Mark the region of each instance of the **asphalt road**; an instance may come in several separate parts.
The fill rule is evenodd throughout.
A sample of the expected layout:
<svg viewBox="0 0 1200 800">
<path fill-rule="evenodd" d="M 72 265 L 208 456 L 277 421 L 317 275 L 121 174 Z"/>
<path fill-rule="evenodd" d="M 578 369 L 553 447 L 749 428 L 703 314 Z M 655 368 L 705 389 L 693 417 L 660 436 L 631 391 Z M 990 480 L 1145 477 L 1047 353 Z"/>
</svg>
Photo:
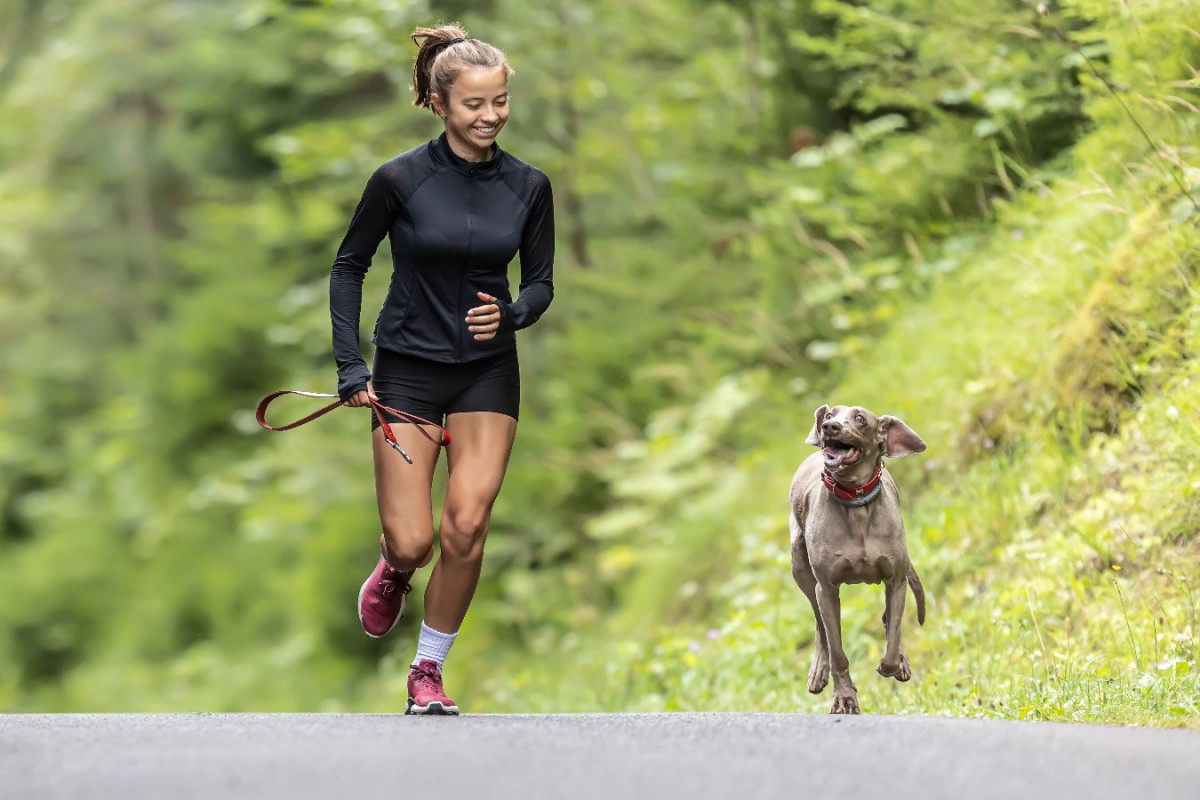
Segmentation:
<svg viewBox="0 0 1200 800">
<path fill-rule="evenodd" d="M 339 800 L 449 800 L 459 798 L 599 800 L 701 798 L 818 800 L 901 799 L 1103 800 L 1200 799 L 1200 732 L 918 717 L 757 714 L 468 715 L 458 718 L 419 718 L 396 715 L 117 714 L 111 715 L 0 715 L 0 798 L 7 800 L 185 798 L 335 798 Z"/>
</svg>

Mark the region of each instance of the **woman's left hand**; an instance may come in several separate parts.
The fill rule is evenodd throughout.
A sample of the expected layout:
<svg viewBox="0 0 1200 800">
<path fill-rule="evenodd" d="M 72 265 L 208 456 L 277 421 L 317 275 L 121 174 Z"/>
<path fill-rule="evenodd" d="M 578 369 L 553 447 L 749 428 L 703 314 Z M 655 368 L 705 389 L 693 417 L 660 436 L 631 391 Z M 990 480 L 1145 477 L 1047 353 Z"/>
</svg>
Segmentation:
<svg viewBox="0 0 1200 800">
<path fill-rule="evenodd" d="M 478 341 L 485 341 L 494 338 L 499 328 L 501 318 L 497 298 L 483 292 L 477 292 L 477 297 L 486 304 L 469 309 L 466 319 L 469 331 L 474 334 L 474 339 Z"/>
</svg>

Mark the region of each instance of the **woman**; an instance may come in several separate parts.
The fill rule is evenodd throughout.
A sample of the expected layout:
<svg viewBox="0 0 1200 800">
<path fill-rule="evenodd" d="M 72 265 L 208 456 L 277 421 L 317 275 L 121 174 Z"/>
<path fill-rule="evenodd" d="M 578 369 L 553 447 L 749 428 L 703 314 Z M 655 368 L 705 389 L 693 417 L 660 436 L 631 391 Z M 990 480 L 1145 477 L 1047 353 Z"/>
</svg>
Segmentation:
<svg viewBox="0 0 1200 800">
<path fill-rule="evenodd" d="M 371 400 L 446 426 L 452 442 L 447 448 L 448 481 L 439 528 L 440 554 L 423 596 L 425 616 L 409 676 L 407 714 L 458 714 L 458 707 L 442 691 L 442 667 L 476 589 L 492 507 L 502 482 L 516 431 L 520 388 L 515 332 L 535 323 L 551 302 L 554 231 L 551 186 L 544 174 L 500 149 L 494 142 L 509 118 L 508 79 L 512 72 L 503 52 L 453 25 L 416 29 L 411 38 L 419 47 L 412 80 L 416 106 L 429 108 L 445 122 L 443 135 L 385 162 L 369 179 L 333 265 L 330 288 L 334 351 L 339 373 L 339 396 L 351 407 L 368 406 Z M 413 457 L 410 465 L 392 452 L 372 414 L 376 493 L 382 528 L 380 561 L 359 592 L 359 617 L 369 636 L 385 636 L 399 621 L 413 573 L 433 560 L 432 477 L 439 451 L 437 431 L 428 439 L 414 423 L 392 426 L 399 445 Z M 362 285 L 374 251 L 387 234 L 394 264 L 391 284 L 376 323 L 374 367 L 370 371 L 357 346 Z M 514 302 L 508 288 L 507 265 L 519 252 L 521 273 L 519 296 Z M 388 415 L 389 425 L 407 421 Z"/>
</svg>

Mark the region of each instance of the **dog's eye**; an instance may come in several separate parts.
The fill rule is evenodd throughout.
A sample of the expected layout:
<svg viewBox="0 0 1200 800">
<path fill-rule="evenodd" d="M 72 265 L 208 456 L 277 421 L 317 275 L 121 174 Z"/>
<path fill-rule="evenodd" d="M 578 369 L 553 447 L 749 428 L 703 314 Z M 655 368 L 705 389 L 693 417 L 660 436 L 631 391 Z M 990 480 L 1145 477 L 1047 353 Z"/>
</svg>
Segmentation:
<svg viewBox="0 0 1200 800">
<path fill-rule="evenodd" d="M 865 418 L 860 414 L 855 414 L 855 421 L 859 424 L 865 424 Z"/>
</svg>

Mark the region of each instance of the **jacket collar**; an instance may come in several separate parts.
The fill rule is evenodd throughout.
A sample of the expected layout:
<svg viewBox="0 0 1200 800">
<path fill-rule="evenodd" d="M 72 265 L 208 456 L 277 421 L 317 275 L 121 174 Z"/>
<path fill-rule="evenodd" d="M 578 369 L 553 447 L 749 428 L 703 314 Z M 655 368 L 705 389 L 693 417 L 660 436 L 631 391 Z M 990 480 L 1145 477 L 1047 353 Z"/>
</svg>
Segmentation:
<svg viewBox="0 0 1200 800">
<path fill-rule="evenodd" d="M 466 160 L 454 153 L 448 142 L 447 134 L 443 132 L 439 137 L 431 142 L 431 150 L 437 160 L 452 167 L 457 171 L 466 175 L 472 175 L 489 174 L 496 171 L 501 161 L 502 151 L 498 144 L 493 143 L 493 157 L 486 161 L 476 162 Z"/>
</svg>

